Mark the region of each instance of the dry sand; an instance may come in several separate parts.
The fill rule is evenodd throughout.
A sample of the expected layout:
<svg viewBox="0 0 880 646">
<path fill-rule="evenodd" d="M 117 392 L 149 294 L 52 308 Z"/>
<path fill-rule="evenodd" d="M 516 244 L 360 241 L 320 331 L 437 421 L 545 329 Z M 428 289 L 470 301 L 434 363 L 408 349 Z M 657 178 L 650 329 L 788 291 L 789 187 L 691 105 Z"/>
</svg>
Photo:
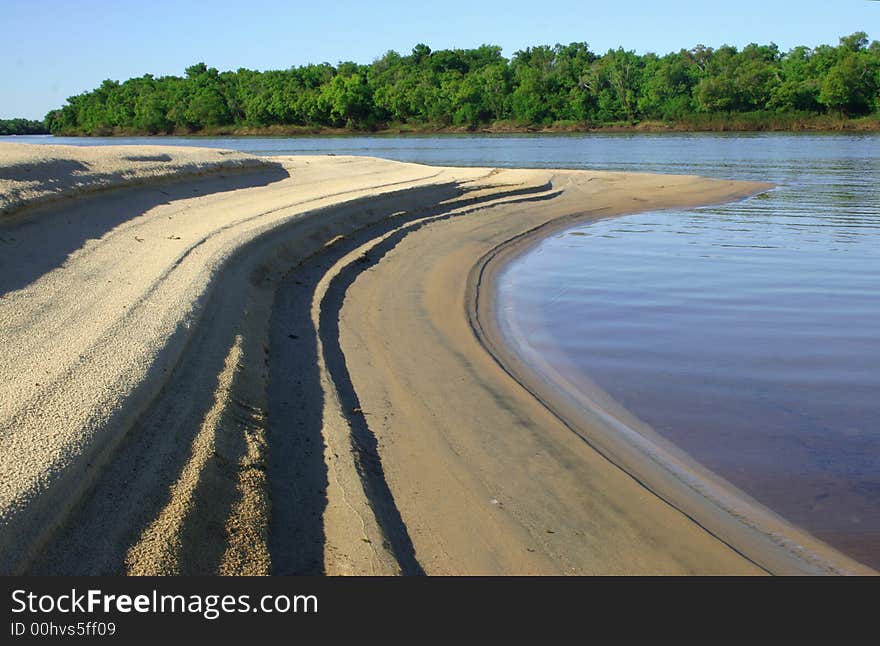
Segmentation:
<svg viewBox="0 0 880 646">
<path fill-rule="evenodd" d="M 555 400 L 552 383 L 517 362 L 492 325 L 492 275 L 534 235 L 572 219 L 733 200 L 763 189 L 762 185 L 687 177 L 595 172 L 441 168 L 354 157 L 254 158 L 224 150 L 149 147 L 87 148 L 0 145 L 0 194 L 7 213 L 0 221 L 0 572 L 160 574 L 637 573 L 870 572 L 753 503 L 642 429 L 602 407 L 599 395 L 578 404 Z"/>
<path fill-rule="evenodd" d="M 179 148 L 170 150 L 166 147 L 154 146 L 76 147 L 69 146 L 4 143 L 0 147 L 0 215 L 12 212 L 21 208 L 79 196 L 124 185 L 128 187 L 172 179 L 177 180 L 218 173 L 250 170 L 266 165 L 261 159 L 234 151 L 197 148 Z"/>
</svg>

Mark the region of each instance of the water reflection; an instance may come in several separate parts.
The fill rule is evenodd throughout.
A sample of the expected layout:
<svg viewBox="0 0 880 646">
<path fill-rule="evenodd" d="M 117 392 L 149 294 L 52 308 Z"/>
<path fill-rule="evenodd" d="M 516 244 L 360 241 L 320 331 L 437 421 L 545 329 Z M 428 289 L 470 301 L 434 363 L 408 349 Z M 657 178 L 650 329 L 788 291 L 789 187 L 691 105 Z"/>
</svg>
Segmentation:
<svg viewBox="0 0 880 646">
<path fill-rule="evenodd" d="M 695 211 L 646 213 L 577 227 L 546 240 L 507 269 L 501 280 L 499 299 L 502 324 L 525 332 L 524 356 L 536 355 L 564 370 L 575 382 L 588 376 L 632 412 L 715 471 L 783 515 L 864 562 L 880 568 L 880 298 L 880 147 L 866 148 L 858 141 L 835 140 L 833 160 L 813 160 L 825 150 L 787 157 L 781 150 L 776 161 L 742 165 L 737 175 L 787 183 L 757 199 Z M 693 169 L 703 175 L 726 173 L 729 165 L 708 163 Z"/>
</svg>

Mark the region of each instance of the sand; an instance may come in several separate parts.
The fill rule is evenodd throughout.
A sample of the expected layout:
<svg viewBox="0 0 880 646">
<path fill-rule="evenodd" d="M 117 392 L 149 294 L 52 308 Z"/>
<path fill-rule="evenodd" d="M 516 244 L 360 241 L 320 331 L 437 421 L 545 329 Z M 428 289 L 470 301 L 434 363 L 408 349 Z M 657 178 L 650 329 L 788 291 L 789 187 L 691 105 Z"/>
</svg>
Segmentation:
<svg viewBox="0 0 880 646">
<path fill-rule="evenodd" d="M 492 277 L 505 260 L 542 231 L 573 219 L 720 202 L 762 191 L 765 185 L 678 176 L 569 171 L 439 168 L 360 157 L 315 156 L 259 159 L 226 151 L 169 147 L 45 147 L 0 144 L 0 190 L 7 213 L 0 220 L 0 573 L 225 574 L 863 573 L 870 571 L 782 521 L 641 429 L 634 429 L 596 404 L 554 402 L 552 384 L 518 361 L 492 324 Z"/>
<path fill-rule="evenodd" d="M 259 158 L 234 151 L 183 147 L 169 150 L 160 146 L 117 146 L 106 148 L 4 143 L 0 145 L 0 215 L 36 205 L 75 197 L 124 185 L 128 187 L 168 180 L 177 180 L 219 173 L 231 173 L 265 166 L 267 162 Z"/>
</svg>

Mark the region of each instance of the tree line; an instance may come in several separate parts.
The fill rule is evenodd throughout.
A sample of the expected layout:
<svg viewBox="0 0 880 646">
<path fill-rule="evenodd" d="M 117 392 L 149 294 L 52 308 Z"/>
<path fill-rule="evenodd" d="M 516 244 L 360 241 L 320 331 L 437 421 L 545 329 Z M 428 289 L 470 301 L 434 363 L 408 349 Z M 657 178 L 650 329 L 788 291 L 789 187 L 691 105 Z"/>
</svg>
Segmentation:
<svg viewBox="0 0 880 646">
<path fill-rule="evenodd" d="M 5 135 L 49 134 L 49 131 L 44 122 L 37 120 L 30 120 L 19 118 L 13 119 L 0 119 L 0 136 Z"/>
<path fill-rule="evenodd" d="M 367 65 L 351 62 L 312 64 L 275 71 L 239 70 L 223 72 L 201 63 L 188 67 L 184 77 L 146 75 L 121 82 L 107 80 L 94 90 L 69 98 L 64 106 L 47 114 L 46 125 L 53 133 L 94 135 L 121 133 L 158 134 L 273 127 L 340 128 L 369 131 L 406 125 L 471 129 L 495 124 L 513 127 L 593 127 L 643 122 L 696 123 L 712 118 L 728 119 L 790 115 L 806 119 L 823 115 L 846 119 L 880 113 L 880 43 L 859 32 L 840 39 L 839 45 L 800 46 L 783 53 L 775 44 L 712 48 L 700 45 L 662 56 L 615 49 L 599 55 L 583 43 L 525 48 L 506 59 L 498 46 L 433 51 L 420 43 L 407 56 L 391 51 Z"/>
</svg>

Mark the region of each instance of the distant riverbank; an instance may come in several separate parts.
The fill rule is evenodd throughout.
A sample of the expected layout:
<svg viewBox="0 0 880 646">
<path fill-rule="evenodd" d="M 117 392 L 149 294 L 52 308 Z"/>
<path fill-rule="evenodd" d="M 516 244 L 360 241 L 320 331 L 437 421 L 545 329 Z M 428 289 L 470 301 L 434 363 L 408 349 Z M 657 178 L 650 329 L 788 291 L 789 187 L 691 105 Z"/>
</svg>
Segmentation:
<svg viewBox="0 0 880 646">
<path fill-rule="evenodd" d="M 55 132 L 55 136 L 116 136 L 120 137 L 141 136 L 193 136 L 197 137 L 238 136 L 322 136 L 472 134 L 495 134 L 629 133 L 701 132 L 880 132 L 880 115 L 850 118 L 833 115 L 779 114 L 759 112 L 742 114 L 714 114 L 698 115 L 679 121 L 642 121 L 634 123 L 619 122 L 601 125 L 568 121 L 558 121 L 547 125 L 521 124 L 509 121 L 502 121 L 476 126 L 450 126 L 427 123 L 394 123 L 367 130 L 362 129 L 299 125 L 282 125 L 260 126 L 236 125 L 206 127 L 198 130 L 176 129 L 166 133 L 152 133 L 138 129 L 115 128 L 89 133 L 73 130 Z"/>
</svg>

